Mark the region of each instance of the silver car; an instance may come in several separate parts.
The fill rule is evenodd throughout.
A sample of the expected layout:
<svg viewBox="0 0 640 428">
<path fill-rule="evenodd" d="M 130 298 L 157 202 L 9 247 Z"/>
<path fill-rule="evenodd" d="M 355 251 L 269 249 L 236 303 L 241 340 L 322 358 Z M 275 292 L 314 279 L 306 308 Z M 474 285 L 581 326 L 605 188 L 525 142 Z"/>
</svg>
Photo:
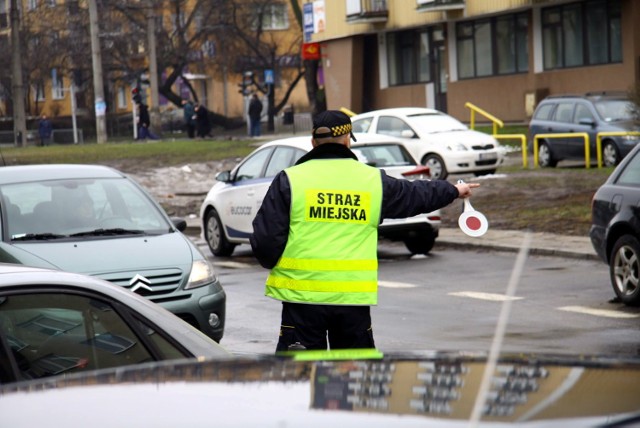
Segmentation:
<svg viewBox="0 0 640 428">
<path fill-rule="evenodd" d="M 231 355 L 214 341 L 196 329 L 161 307 L 134 293 L 100 279 L 78 274 L 9 264 L 0 264 L 0 345 L 10 348 L 9 364 L 4 367 L 0 383 L 26 380 L 90 370 L 125 366 L 153 361 L 192 358 L 226 358 Z"/>
<path fill-rule="evenodd" d="M 249 237 L 253 231 L 252 222 L 275 175 L 283 169 L 293 165 L 299 158 L 312 149 L 310 136 L 280 139 L 264 144 L 249 155 L 231 171 L 224 171 L 215 176 L 218 181 L 209 191 L 201 207 L 200 213 L 203 235 L 212 253 L 217 256 L 230 256 L 237 245 L 249 243 Z M 387 136 L 364 134 L 356 134 L 357 142 L 352 142 L 351 148 L 361 161 L 385 170 L 390 177 L 412 179 L 429 179 L 428 168 L 421 167 L 401 143 L 397 139 Z M 436 210 L 428 214 L 398 219 L 385 219 L 378 228 L 379 236 L 388 239 L 402 241 L 412 254 L 426 254 L 430 252 L 438 235 L 441 222 L 440 210 Z"/>
</svg>

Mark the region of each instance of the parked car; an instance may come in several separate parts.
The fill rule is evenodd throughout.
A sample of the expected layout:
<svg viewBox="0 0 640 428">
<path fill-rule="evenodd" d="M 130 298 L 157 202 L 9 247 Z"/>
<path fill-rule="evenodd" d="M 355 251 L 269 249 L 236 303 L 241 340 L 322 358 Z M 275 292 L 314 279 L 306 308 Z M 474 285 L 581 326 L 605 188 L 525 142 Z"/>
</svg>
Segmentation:
<svg viewBox="0 0 640 428">
<path fill-rule="evenodd" d="M 219 256 L 230 256 L 237 245 L 249 243 L 249 237 L 253 231 L 252 222 L 275 175 L 283 169 L 293 165 L 299 158 L 312 149 L 310 136 L 280 139 L 266 143 L 250 154 L 232 170 L 219 173 L 216 177 L 217 183 L 211 188 L 201 206 L 200 213 L 203 237 L 214 255 Z M 389 175 L 397 178 L 420 179 L 428 179 L 428 169 L 421 168 L 399 141 L 388 136 L 356 134 L 357 142 L 352 142 L 351 148 L 362 161 L 383 169 Z M 439 210 L 424 215 L 420 215 L 405 219 L 385 219 L 379 228 L 379 236 L 394 240 L 402 240 L 410 252 L 417 254 L 427 254 L 432 248 L 438 235 L 441 220 Z"/>
<path fill-rule="evenodd" d="M 0 337 L 10 349 L 15 364 L 5 365 L 0 383 L 13 382 L 95 369 L 118 367 L 154 361 L 189 358 L 227 358 L 231 355 L 210 338 L 163 308 L 136 294 L 100 279 L 76 274 L 9 264 L 0 264 Z"/>
<path fill-rule="evenodd" d="M 547 97 L 538 104 L 529 125 L 530 140 L 532 145 L 534 137 L 539 134 L 574 133 L 587 133 L 589 137 L 590 156 L 592 160 L 597 159 L 596 141 L 598 133 L 613 132 L 640 131 L 640 127 L 634 119 L 635 107 L 625 93 L 598 92 L 581 95 L 557 95 Z M 585 144 L 583 138 L 539 138 L 538 161 L 539 165 L 545 167 L 555 167 L 560 160 L 585 160 Z M 640 140 L 639 135 L 611 136 L 603 135 L 601 142 L 602 160 L 605 166 L 616 166 Z"/>
<path fill-rule="evenodd" d="M 368 351 L 349 350 L 337 353 L 304 351 L 299 358 L 268 356 L 257 359 L 240 358 L 217 361 L 180 360 L 80 373 L 0 386 L 0 412 L 3 426 L 14 428 L 31 428 L 40 426 L 110 428 L 115 426 L 150 427 L 295 427 L 316 428 L 337 427 L 400 428 L 439 427 L 443 428 L 480 427 L 635 427 L 640 417 L 638 393 L 640 382 L 640 364 L 637 359 L 531 354 L 503 355 L 492 365 L 483 353 L 423 352 L 386 355 Z M 488 368 L 492 368 L 484 395 L 481 381 Z M 0 370 L 7 363 L 0 357 Z"/>
<path fill-rule="evenodd" d="M 640 305 L 640 213 L 637 208 L 640 200 L 640 145 L 637 145 L 632 151 L 617 167 L 595 194 L 592 201 L 592 223 L 589 234 L 593 247 L 598 255 L 609 267 L 611 284 L 617 296 L 624 304 L 636 306 Z"/>
<path fill-rule="evenodd" d="M 449 174 L 472 173 L 478 176 L 496 173 L 496 168 L 504 162 L 505 151 L 495 138 L 487 134 L 470 129 L 458 120 L 442 112 L 433 109 L 409 107 L 378 110 L 356 115 L 351 118 L 354 132 L 375 133 L 393 136 L 401 140 L 416 160 L 430 168 L 432 179 L 445 179 Z"/>
<path fill-rule="evenodd" d="M 164 211 L 142 187 L 122 173 L 109 167 L 89 165 L 31 165 L 0 168 L 0 217 L 2 224 L 0 246 L 0 261 L 49 268 L 95 276 L 129 289 L 159 304 L 196 327 L 215 340 L 220 342 L 224 331 L 226 296 L 212 265 L 192 241 L 181 233 L 187 225 L 183 219 L 171 220 Z"/>
</svg>

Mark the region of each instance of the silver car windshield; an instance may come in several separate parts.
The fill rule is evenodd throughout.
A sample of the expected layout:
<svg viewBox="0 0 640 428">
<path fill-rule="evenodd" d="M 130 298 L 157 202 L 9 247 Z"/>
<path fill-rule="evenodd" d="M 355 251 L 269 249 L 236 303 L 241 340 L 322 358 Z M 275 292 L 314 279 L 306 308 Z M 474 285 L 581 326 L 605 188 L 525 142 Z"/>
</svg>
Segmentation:
<svg viewBox="0 0 640 428">
<path fill-rule="evenodd" d="M 2 186 L 1 191 L 3 218 L 11 240 L 52 239 L 92 236 L 107 236 L 129 234 L 158 234 L 170 232 L 171 226 L 156 206 L 137 186 L 125 179 L 75 179 L 21 183 Z"/>
</svg>

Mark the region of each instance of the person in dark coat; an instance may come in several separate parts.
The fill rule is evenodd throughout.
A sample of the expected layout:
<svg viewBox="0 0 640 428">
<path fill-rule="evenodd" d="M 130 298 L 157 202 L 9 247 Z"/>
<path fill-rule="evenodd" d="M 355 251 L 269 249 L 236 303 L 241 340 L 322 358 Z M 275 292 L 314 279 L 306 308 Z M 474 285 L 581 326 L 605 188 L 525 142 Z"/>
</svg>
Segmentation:
<svg viewBox="0 0 640 428">
<path fill-rule="evenodd" d="M 53 127 L 51 122 L 46 115 L 43 114 L 39 122 L 38 127 L 38 132 L 41 144 L 41 146 L 45 146 L 50 144 L 51 134 L 52 136 Z"/>
<path fill-rule="evenodd" d="M 196 126 L 196 134 L 198 138 L 205 138 L 210 136 L 211 128 L 209 117 L 209 112 L 204 106 L 200 104 L 195 104 Z"/>
<path fill-rule="evenodd" d="M 185 124 L 187 131 L 188 136 L 191 140 L 195 137 L 196 121 L 194 106 L 193 102 L 185 99 L 186 100 L 182 100 L 182 104 Z"/>
<path fill-rule="evenodd" d="M 138 103 L 138 140 L 154 139 L 154 140 L 159 138 L 151 132 L 150 127 L 150 116 L 148 108 L 144 103 Z"/>
<path fill-rule="evenodd" d="M 263 109 L 263 105 L 261 101 L 256 93 L 254 93 L 249 104 L 248 113 L 250 121 L 250 137 L 257 137 L 261 135 L 261 114 Z"/>
<path fill-rule="evenodd" d="M 377 226 L 384 218 L 404 218 L 430 212 L 450 204 L 456 199 L 469 197 L 478 183 L 459 183 L 455 185 L 443 180 L 420 180 L 412 181 L 390 177 L 384 171 L 361 163 L 350 149 L 350 140 L 354 139 L 350 117 L 340 111 L 328 110 L 314 117 L 311 143 L 314 148 L 298 160 L 295 165 L 280 172 L 275 176 L 252 223 L 253 231 L 250 240 L 254 255 L 262 266 L 271 270 L 265 286 L 266 295 L 282 302 L 281 326 L 276 352 L 298 349 L 326 350 L 328 345 L 330 349 L 375 348 L 369 307 L 377 303 Z"/>
</svg>

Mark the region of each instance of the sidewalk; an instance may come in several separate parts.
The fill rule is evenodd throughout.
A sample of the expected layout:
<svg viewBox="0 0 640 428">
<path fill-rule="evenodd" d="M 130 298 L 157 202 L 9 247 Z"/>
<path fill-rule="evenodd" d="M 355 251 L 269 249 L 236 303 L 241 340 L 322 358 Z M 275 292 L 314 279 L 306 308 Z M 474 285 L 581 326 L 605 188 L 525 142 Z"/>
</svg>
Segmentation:
<svg viewBox="0 0 640 428">
<path fill-rule="evenodd" d="M 484 236 L 475 238 L 465 235 L 460 229 L 446 228 L 441 228 L 434 247 L 444 247 L 466 249 L 470 248 L 517 252 L 525 240 L 525 232 L 489 229 Z M 530 254 L 566 257 L 595 260 L 599 260 L 588 236 L 564 236 L 547 233 L 531 233 Z M 200 228 L 199 219 L 190 217 L 187 221 L 187 234 L 200 236 Z"/>
<path fill-rule="evenodd" d="M 466 248 L 473 247 L 518 252 L 525 239 L 525 232 L 520 231 L 498 230 L 490 228 L 484 236 L 475 238 L 467 236 L 460 229 L 442 228 L 436 241 L 436 246 L 441 245 L 452 247 Z M 530 254 L 568 257 L 586 259 L 599 260 L 588 236 L 565 236 L 548 233 L 531 233 Z"/>
</svg>

